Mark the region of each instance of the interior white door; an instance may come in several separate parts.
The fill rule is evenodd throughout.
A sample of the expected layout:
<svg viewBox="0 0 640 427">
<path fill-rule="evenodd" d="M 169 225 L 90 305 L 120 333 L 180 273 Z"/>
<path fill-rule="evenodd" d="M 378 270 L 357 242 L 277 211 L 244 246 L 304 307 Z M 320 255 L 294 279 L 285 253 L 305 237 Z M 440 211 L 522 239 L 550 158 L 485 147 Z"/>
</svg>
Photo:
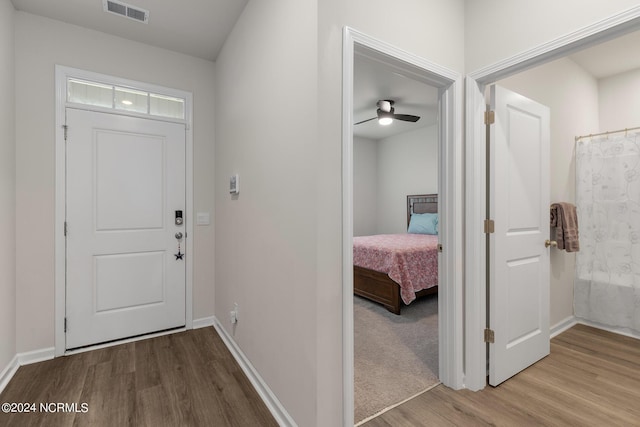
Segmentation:
<svg viewBox="0 0 640 427">
<path fill-rule="evenodd" d="M 494 343 L 489 345 L 489 383 L 495 386 L 549 354 L 550 348 L 549 311 L 550 255 L 545 243 L 549 236 L 550 183 L 549 179 L 550 151 L 550 113 L 549 108 L 518 94 L 495 85 L 490 88 L 490 103 L 495 115 L 495 122 L 490 128 L 490 213 L 493 220 L 495 232 L 490 235 L 489 324 L 494 333 Z"/>
<path fill-rule="evenodd" d="M 182 211 L 185 221 L 185 125 L 113 114 L 67 109 L 66 178 L 67 265 L 66 286 L 66 348 L 70 349 L 177 327 L 185 326 L 185 258 L 173 255 L 185 251 L 184 238 L 179 242 L 175 233 L 185 233 L 185 224 L 176 224 L 176 211 Z"/>
</svg>

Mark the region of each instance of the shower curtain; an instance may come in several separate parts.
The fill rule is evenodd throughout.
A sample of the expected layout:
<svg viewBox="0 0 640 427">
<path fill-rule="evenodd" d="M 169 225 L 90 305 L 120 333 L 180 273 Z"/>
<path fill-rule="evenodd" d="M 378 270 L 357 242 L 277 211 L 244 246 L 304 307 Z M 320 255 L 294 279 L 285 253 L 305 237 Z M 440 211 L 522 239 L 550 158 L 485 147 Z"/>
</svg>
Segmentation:
<svg viewBox="0 0 640 427">
<path fill-rule="evenodd" d="M 574 290 L 574 307 L 576 317 L 616 328 L 628 329 L 633 333 L 640 333 L 640 132 L 624 132 L 581 139 L 576 143 L 576 197 L 580 238 L 580 250 L 577 254 Z"/>
</svg>

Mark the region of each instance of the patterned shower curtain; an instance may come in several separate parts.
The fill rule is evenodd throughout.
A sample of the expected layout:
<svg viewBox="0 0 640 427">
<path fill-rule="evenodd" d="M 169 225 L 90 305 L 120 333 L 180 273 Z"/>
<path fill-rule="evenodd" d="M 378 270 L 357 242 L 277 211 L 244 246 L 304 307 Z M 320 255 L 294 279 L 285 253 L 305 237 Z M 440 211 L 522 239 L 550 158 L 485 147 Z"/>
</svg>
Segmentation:
<svg viewBox="0 0 640 427">
<path fill-rule="evenodd" d="M 580 238 L 580 248 L 576 260 L 576 276 L 574 286 L 574 307 L 576 317 L 613 327 L 627 329 L 632 333 L 640 333 L 640 132 L 622 132 L 603 136 L 580 139 L 576 145 L 576 197 Z"/>
</svg>

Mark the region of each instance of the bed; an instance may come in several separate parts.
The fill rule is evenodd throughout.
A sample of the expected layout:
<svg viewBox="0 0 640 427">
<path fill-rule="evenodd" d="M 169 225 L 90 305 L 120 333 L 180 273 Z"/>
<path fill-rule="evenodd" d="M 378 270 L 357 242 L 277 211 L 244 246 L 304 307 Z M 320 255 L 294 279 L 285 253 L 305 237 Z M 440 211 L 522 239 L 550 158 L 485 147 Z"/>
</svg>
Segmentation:
<svg viewBox="0 0 640 427">
<path fill-rule="evenodd" d="M 408 304 L 417 298 L 427 295 L 437 293 L 438 285 L 437 261 L 438 257 L 438 234 L 407 234 L 395 234 L 354 237 L 354 294 L 381 304 L 391 312 L 399 315 L 403 303 Z M 425 195 L 407 195 L 407 225 L 409 226 L 412 214 L 438 213 L 438 194 L 427 194 Z"/>
</svg>

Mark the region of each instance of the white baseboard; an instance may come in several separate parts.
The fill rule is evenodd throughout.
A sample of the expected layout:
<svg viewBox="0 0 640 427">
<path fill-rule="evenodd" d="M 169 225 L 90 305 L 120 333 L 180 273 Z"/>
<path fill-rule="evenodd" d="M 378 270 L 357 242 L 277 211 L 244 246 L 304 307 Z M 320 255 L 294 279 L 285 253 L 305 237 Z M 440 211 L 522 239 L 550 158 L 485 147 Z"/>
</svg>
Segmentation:
<svg viewBox="0 0 640 427">
<path fill-rule="evenodd" d="M 636 331 L 626 328 L 614 327 L 595 322 L 580 318 L 576 318 L 577 323 L 578 323 L 593 327 L 599 329 L 633 338 L 640 339 L 640 334 Z"/>
<path fill-rule="evenodd" d="M 577 319 L 574 316 L 570 316 L 551 327 L 550 332 L 550 338 L 553 338 L 563 332 L 569 329 L 578 323 Z"/>
<path fill-rule="evenodd" d="M 19 365 L 21 366 L 39 362 L 53 359 L 54 357 L 55 350 L 56 349 L 53 347 L 42 349 L 16 354 L 19 361 Z"/>
<path fill-rule="evenodd" d="M 15 374 L 20 366 L 17 355 L 16 354 L 9 363 L 0 373 L 0 393 L 1 393 Z"/>
<path fill-rule="evenodd" d="M 637 339 L 640 339 L 640 334 L 636 331 L 626 328 L 613 327 L 573 316 L 570 316 L 553 326 L 550 331 L 550 337 L 552 338 L 569 329 L 576 324 L 581 324 L 603 330 Z"/>
<path fill-rule="evenodd" d="M 0 393 L 1 393 L 13 377 L 20 366 L 26 365 L 52 359 L 54 358 L 54 347 L 16 354 L 6 367 L 2 371 L 0 374 Z"/>
<path fill-rule="evenodd" d="M 233 339 L 222 326 L 215 316 L 213 318 L 213 325 L 216 330 L 235 359 L 274 417 L 280 426 L 285 427 L 293 427 L 298 426 L 253 366 Z"/>
<path fill-rule="evenodd" d="M 215 317 L 214 316 L 210 316 L 210 317 L 201 318 L 197 319 L 194 319 L 192 323 L 192 327 L 193 329 L 197 329 L 205 327 L 213 326 Z"/>
</svg>

